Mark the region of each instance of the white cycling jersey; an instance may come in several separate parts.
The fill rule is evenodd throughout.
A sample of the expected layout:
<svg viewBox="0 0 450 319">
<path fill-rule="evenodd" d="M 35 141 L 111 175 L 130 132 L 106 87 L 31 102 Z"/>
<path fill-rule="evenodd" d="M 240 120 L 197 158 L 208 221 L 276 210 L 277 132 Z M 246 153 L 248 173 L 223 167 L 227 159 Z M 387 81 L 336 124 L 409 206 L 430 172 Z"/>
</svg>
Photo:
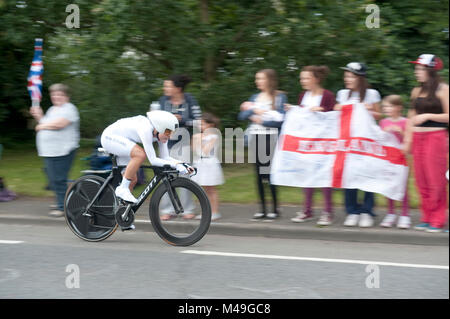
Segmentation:
<svg viewBox="0 0 450 319">
<path fill-rule="evenodd" d="M 131 158 L 130 156 L 132 148 L 138 143 L 142 144 L 151 165 L 158 166 L 170 165 L 172 168 L 176 168 L 176 165 L 179 161 L 170 157 L 167 142 L 163 143 L 157 140 L 153 135 L 154 128 L 147 117 L 141 115 L 122 119 L 121 119 L 110 125 L 103 131 L 101 138 L 102 147 L 108 152 L 117 156 L 117 161 L 118 165 L 127 165 Z M 156 141 L 158 141 L 159 149 L 159 157 L 157 157 L 152 143 Z"/>
</svg>

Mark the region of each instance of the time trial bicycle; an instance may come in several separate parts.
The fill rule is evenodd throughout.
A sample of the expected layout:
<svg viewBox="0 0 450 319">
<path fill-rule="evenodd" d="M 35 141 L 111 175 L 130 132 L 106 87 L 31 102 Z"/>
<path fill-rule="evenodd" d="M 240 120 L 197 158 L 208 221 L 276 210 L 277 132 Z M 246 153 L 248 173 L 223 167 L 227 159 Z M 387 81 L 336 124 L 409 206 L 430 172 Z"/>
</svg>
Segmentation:
<svg viewBox="0 0 450 319">
<path fill-rule="evenodd" d="M 124 230 L 133 225 L 136 213 L 153 190 L 155 190 L 149 201 L 149 215 L 152 226 L 158 235 L 169 244 L 177 246 L 189 246 L 200 240 L 208 231 L 211 221 L 211 208 L 209 200 L 203 188 L 189 178 L 180 176 L 178 171 L 173 169 L 168 165 L 163 167 L 149 166 L 142 166 L 143 168 L 152 169 L 154 173 L 153 177 L 134 203 L 125 202 L 115 195 L 115 189 L 122 179 L 121 171 L 125 166 L 118 166 L 116 156 L 111 154 L 112 168 L 108 177 L 104 178 L 97 175 L 86 175 L 79 178 L 71 185 L 66 194 L 64 205 L 65 218 L 68 226 L 75 235 L 84 240 L 92 242 L 96 242 L 104 240 L 113 234 L 119 226 Z M 161 217 L 168 214 L 178 217 L 181 221 Z M 196 218 L 186 220 L 182 217 L 187 215 L 196 215 Z M 182 202 L 187 202 L 189 207 L 183 207 Z M 104 149 L 99 148 L 99 152 L 105 152 Z"/>
</svg>

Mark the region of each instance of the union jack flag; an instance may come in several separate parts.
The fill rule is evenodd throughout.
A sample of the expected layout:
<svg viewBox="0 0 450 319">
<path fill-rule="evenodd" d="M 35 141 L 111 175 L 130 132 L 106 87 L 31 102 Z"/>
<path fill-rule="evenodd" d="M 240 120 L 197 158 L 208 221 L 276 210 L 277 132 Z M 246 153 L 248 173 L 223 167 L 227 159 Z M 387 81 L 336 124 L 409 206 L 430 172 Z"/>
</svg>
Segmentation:
<svg viewBox="0 0 450 319">
<path fill-rule="evenodd" d="M 31 99 L 34 100 L 40 101 L 42 97 L 42 82 L 43 66 L 42 57 L 43 39 L 35 39 L 34 54 L 30 69 L 28 76 L 28 84 L 27 86 Z"/>
</svg>

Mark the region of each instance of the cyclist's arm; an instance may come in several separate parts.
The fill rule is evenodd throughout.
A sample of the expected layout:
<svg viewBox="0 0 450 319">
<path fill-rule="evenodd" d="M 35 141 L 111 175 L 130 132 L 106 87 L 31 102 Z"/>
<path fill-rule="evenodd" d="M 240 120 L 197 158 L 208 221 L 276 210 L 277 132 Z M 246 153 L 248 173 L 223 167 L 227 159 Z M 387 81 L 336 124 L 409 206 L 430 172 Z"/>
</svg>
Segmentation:
<svg viewBox="0 0 450 319">
<path fill-rule="evenodd" d="M 173 168 L 176 168 L 176 164 L 181 162 L 173 159 L 168 156 L 168 149 L 166 154 L 164 151 L 164 143 L 159 143 L 161 156 L 157 158 L 153 145 L 153 139 L 152 130 L 143 130 L 140 134 L 141 140 L 148 159 L 152 166 L 159 166 L 161 167 L 165 165 L 169 165 Z M 165 146 L 167 150 L 167 142 Z"/>
<path fill-rule="evenodd" d="M 152 166 L 160 166 L 169 165 L 173 168 L 176 168 L 176 164 L 181 163 L 180 161 L 177 161 L 169 157 L 164 158 L 158 157 L 157 156 L 152 144 L 148 145 L 146 145 L 147 143 L 144 144 L 144 149 L 147 155 L 147 157 Z"/>
<path fill-rule="evenodd" d="M 164 143 L 158 141 L 159 149 L 159 154 L 160 158 L 164 160 L 171 161 L 175 165 L 179 163 L 181 163 L 183 162 L 170 157 L 169 154 L 168 146 L 168 142 Z"/>
</svg>

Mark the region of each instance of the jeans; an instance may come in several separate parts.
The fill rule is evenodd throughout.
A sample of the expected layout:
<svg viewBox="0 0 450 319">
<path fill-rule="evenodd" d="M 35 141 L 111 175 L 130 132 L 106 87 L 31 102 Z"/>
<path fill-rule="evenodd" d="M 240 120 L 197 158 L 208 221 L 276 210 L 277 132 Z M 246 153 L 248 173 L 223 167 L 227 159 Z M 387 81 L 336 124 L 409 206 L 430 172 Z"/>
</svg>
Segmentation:
<svg viewBox="0 0 450 319">
<path fill-rule="evenodd" d="M 67 189 L 67 183 L 68 175 L 77 149 L 71 151 L 68 155 L 56 157 L 44 157 L 45 166 L 51 190 L 55 191 L 57 209 L 63 211 L 64 209 L 64 202 L 65 196 Z"/>
<path fill-rule="evenodd" d="M 364 201 L 362 205 L 357 203 L 357 195 L 358 189 L 345 189 L 345 204 L 346 210 L 348 214 L 357 214 L 366 213 L 372 216 L 376 216 L 373 212 L 374 202 L 374 194 L 370 192 L 364 192 Z"/>
</svg>

